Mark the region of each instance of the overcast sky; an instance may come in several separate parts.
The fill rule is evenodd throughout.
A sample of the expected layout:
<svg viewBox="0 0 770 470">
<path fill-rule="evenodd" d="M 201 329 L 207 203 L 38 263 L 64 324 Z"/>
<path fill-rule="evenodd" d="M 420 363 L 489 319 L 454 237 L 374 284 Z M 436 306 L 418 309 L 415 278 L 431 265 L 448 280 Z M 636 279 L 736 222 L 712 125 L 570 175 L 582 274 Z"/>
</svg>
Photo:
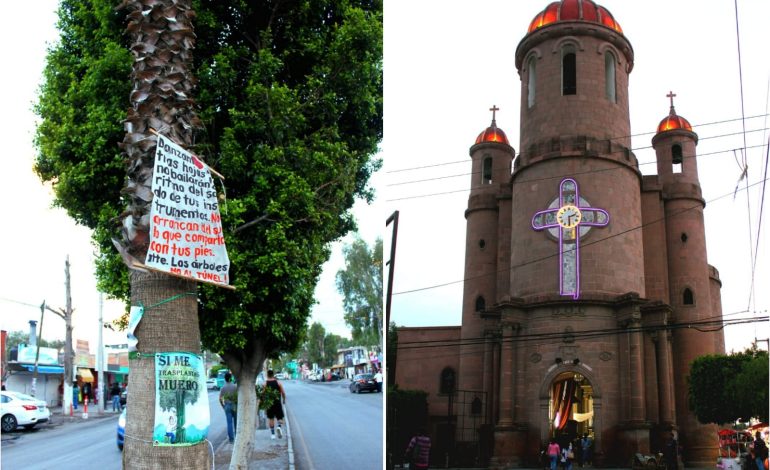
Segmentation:
<svg viewBox="0 0 770 470">
<path fill-rule="evenodd" d="M 4 267 L 0 272 L 0 329 L 29 331 L 29 320 L 40 320 L 39 306 L 44 300 L 54 308 L 65 307 L 64 266 L 66 256 L 70 257 L 73 306 L 74 338 L 89 340 L 92 352 L 96 349 L 98 330 L 98 294 L 95 283 L 90 230 L 76 225 L 63 210 L 51 207 L 52 195 L 49 187 L 44 186 L 32 170 L 35 154 L 32 143 L 35 127 L 35 116 L 31 110 L 41 80 L 47 45 L 57 40 L 59 32 L 55 29 L 57 0 L 35 0 L 33 13 L 28 5 L 17 2 L 8 3 L 0 16 L 0 48 L 5 66 L 0 81 L 0 102 L 2 106 L 0 126 L 3 130 L 4 165 L 0 177 L 0 195 L 6 209 L 0 233 L 0 246 L 4 251 L 2 258 Z M 336 291 L 335 274 L 344 264 L 342 244 L 353 240 L 351 235 L 333 246 L 332 257 L 326 265 L 316 290 L 316 298 L 320 303 L 314 307 L 311 320 L 320 322 L 328 331 L 350 338 L 349 330 L 343 321 L 342 298 Z M 354 208 L 362 238 L 372 246 L 384 227 L 383 210 L 359 201 Z M 47 339 L 64 339 L 64 321 L 50 313 L 45 313 L 42 336 Z M 109 322 L 120 316 L 125 308 L 121 302 L 106 300 L 104 306 L 104 319 Z M 105 331 L 104 344 L 126 343 L 125 334 Z M 375 175 L 371 185 L 377 184 Z"/>
<path fill-rule="evenodd" d="M 472 2 L 420 1 L 387 2 L 385 13 L 385 137 L 383 145 L 386 212 L 400 211 L 391 321 L 404 326 L 460 324 L 466 224 L 464 218 L 470 182 L 469 150 L 477 135 L 490 125 L 492 105 L 498 105 L 497 126 L 505 131 L 513 147 L 519 152 L 520 81 L 514 62 L 515 50 L 535 15 L 544 9 L 548 1 L 479 0 Z M 766 315 L 770 302 L 768 207 L 758 248 L 756 243 L 765 156 L 767 133 L 759 130 L 768 127 L 766 117 L 745 120 L 748 167 L 748 192 L 743 181 L 735 198 L 731 197 L 741 174 L 732 150 L 743 147 L 743 135 L 724 136 L 742 131 L 742 114 L 734 1 L 599 1 L 614 15 L 635 50 L 635 65 L 630 77 L 630 112 L 633 149 L 644 175 L 656 172 L 650 141 L 658 124 L 669 112 L 668 91 L 674 90 L 676 112 L 689 120 L 698 136 L 698 169 L 706 207 L 704 211 L 709 262 L 721 272 L 723 312 L 726 318 Z M 770 1 L 738 0 L 745 117 L 766 114 L 770 62 L 768 58 Z M 726 329 L 726 349 L 744 350 L 755 337 L 768 338 L 767 323 Z M 752 285 L 751 250 L 755 250 L 757 265 Z M 388 253 L 390 232 L 384 237 Z M 749 299 L 753 284 L 756 296 Z"/>
</svg>

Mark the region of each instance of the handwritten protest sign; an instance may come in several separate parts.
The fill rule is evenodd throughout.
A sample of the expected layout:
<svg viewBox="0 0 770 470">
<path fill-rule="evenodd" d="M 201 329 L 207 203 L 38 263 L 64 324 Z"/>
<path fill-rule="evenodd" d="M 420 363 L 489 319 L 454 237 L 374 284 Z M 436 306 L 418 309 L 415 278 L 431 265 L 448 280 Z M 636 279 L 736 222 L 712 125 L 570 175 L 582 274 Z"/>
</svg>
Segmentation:
<svg viewBox="0 0 770 470">
<path fill-rule="evenodd" d="M 205 440 L 210 426 L 210 417 L 204 365 L 201 357 L 191 353 L 181 352 L 155 353 L 155 383 L 156 387 L 155 414 L 153 430 L 153 446 L 189 446 Z"/>
<path fill-rule="evenodd" d="M 158 135 L 152 189 L 154 196 L 151 209 L 150 242 L 145 264 L 149 268 L 204 282 L 227 286 L 229 282 L 229 260 L 225 245 L 215 187 L 207 165 L 163 135 Z"/>
</svg>

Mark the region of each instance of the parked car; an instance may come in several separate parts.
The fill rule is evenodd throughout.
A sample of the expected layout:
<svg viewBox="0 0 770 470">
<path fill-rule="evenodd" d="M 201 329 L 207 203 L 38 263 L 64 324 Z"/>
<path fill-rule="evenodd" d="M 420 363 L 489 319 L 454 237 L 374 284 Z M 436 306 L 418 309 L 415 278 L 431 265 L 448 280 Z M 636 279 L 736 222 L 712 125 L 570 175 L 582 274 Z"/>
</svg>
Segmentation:
<svg viewBox="0 0 770 470">
<path fill-rule="evenodd" d="M 355 375 L 350 384 L 349 389 L 351 393 L 359 393 L 362 391 L 366 391 L 373 392 L 377 391 L 377 386 L 373 374 L 369 373 L 359 374 Z"/>
<path fill-rule="evenodd" d="M 206 380 L 206 384 L 207 390 L 217 389 L 217 383 L 216 378 L 209 378 Z"/>
<path fill-rule="evenodd" d="M 119 418 L 117 426 L 117 446 L 122 452 L 124 445 L 125 426 L 126 420 L 126 409 L 124 408 Z"/>
<path fill-rule="evenodd" d="M 37 424 L 49 421 L 50 417 L 50 411 L 45 402 L 29 395 L 11 391 L 2 391 L 0 394 L 0 417 L 1 428 L 3 432 L 10 432 L 15 430 L 18 426 L 22 426 L 27 429 L 33 429 Z"/>
</svg>

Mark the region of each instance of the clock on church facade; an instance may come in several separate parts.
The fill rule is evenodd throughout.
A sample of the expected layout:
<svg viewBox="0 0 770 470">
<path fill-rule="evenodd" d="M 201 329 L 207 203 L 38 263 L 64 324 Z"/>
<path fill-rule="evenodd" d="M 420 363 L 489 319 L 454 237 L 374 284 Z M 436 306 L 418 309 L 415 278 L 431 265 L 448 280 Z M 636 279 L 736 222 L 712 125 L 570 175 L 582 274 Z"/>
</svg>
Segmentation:
<svg viewBox="0 0 770 470">
<path fill-rule="evenodd" d="M 433 438 L 432 455 L 453 455 L 459 466 L 466 454 L 478 465 L 499 468 L 539 466 L 539 451 L 552 437 L 564 443 L 588 433 L 593 442 L 594 463 L 599 466 L 628 466 L 629 456 L 656 452 L 669 432 L 677 432 L 686 465 L 712 466 L 718 452 L 713 426 L 699 424 L 688 408 L 686 379 L 690 362 L 700 355 L 724 353 L 724 333 L 675 328 L 692 320 L 721 317 L 720 282 L 717 270 L 707 263 L 702 199 L 695 156 L 698 139 L 687 120 L 676 113 L 671 92 L 669 110 L 651 141 L 657 157 L 657 175 L 642 175 L 631 147 L 627 80 L 634 67 L 634 49 L 617 21 L 607 9 L 589 0 L 561 0 L 537 12 L 515 51 L 515 62 L 521 81 L 520 139 L 518 155 L 496 123 L 494 106 L 492 121 L 470 148 L 471 177 L 466 219 L 465 273 L 461 326 L 398 329 L 398 342 L 445 341 L 447 346 L 431 348 L 429 356 L 419 349 L 399 349 L 395 382 L 402 388 L 427 390 L 429 396 L 429 433 Z M 453 388 L 440 378 L 455 377 Z"/>
</svg>

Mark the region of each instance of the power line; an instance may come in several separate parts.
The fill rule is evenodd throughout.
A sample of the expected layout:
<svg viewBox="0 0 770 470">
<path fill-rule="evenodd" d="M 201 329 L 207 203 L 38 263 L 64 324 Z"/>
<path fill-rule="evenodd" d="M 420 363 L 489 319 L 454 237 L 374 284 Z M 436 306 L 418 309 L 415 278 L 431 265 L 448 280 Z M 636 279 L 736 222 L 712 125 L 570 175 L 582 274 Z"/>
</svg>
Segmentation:
<svg viewBox="0 0 770 470">
<path fill-rule="evenodd" d="M 397 173 L 424 169 L 462 163 L 467 163 L 467 159 L 455 161 L 436 163 L 415 167 L 411 167 L 386 171 L 385 174 L 393 173 Z M 694 125 L 693 128 L 704 127 L 712 125 L 722 124 L 742 120 L 749 120 L 768 116 L 768 113 L 752 116 L 746 118 L 742 117 Z M 612 137 L 605 139 L 609 141 L 648 135 L 657 133 L 657 129 L 656 131 L 647 132 L 616 137 Z M 699 140 L 705 140 L 705 138 Z"/>
<path fill-rule="evenodd" d="M 734 4 L 737 47 L 738 66 L 742 122 L 744 149 L 746 146 L 746 132 L 745 115 L 744 94 L 742 68 L 742 62 L 740 38 L 737 0 L 734 0 Z M 751 209 L 750 198 L 746 197 L 747 209 L 747 218 L 750 256 L 751 276 L 751 285 L 749 291 L 749 297 L 746 308 L 750 308 L 752 299 L 754 278 L 754 248 L 752 244 Z M 745 184 L 748 185 L 748 160 L 745 150 L 742 153 L 742 167 L 741 179 L 746 178 Z"/>
<path fill-rule="evenodd" d="M 521 184 L 558 179 L 568 176 L 575 176 L 627 169 L 630 167 L 624 166 L 614 166 L 609 168 L 597 169 L 574 173 L 559 175 L 548 176 L 539 178 L 518 180 L 511 184 Z M 485 186 L 480 185 L 475 187 L 449 191 L 397 198 L 388 199 L 386 202 L 390 202 L 436 196 L 469 191 L 480 188 Z M 737 149 L 726 149 L 717 151 L 704 153 L 696 155 L 685 155 L 682 159 L 697 158 L 721 154 L 736 150 Z M 765 148 L 766 143 L 748 147 L 749 148 Z M 653 164 L 658 162 L 647 162 L 638 164 L 638 166 Z"/>
<path fill-rule="evenodd" d="M 726 321 L 715 320 L 642 326 L 605 328 L 588 330 L 558 331 L 543 333 L 520 334 L 507 337 L 501 336 L 492 340 L 488 338 L 468 338 L 453 340 L 443 340 L 403 342 L 399 341 L 397 350 L 431 349 L 481 346 L 489 343 L 523 345 L 530 346 L 534 343 L 552 343 L 556 340 L 568 339 L 569 342 L 632 333 L 650 333 L 662 331 L 693 330 L 706 333 L 720 330 L 726 327 L 745 324 L 770 321 L 770 316 L 759 316 L 745 319 L 734 319 Z M 704 328 L 715 328 L 709 331 Z"/>
<path fill-rule="evenodd" d="M 688 207 L 676 212 L 632 228 L 589 242 L 583 243 L 582 246 L 590 246 L 643 228 L 649 225 L 660 222 L 668 218 L 702 207 L 701 203 L 695 205 Z M 449 282 L 393 293 L 393 296 L 400 295 L 442 287 L 499 274 L 507 269 L 502 269 L 493 272 Z M 556 253 L 550 255 L 527 261 L 507 268 L 511 270 L 553 258 L 559 255 Z M 705 202 L 708 204 L 732 195 L 734 193 L 730 192 Z M 763 184 L 766 180 L 762 180 L 746 186 L 746 192 L 751 187 L 759 184 Z"/>
</svg>

